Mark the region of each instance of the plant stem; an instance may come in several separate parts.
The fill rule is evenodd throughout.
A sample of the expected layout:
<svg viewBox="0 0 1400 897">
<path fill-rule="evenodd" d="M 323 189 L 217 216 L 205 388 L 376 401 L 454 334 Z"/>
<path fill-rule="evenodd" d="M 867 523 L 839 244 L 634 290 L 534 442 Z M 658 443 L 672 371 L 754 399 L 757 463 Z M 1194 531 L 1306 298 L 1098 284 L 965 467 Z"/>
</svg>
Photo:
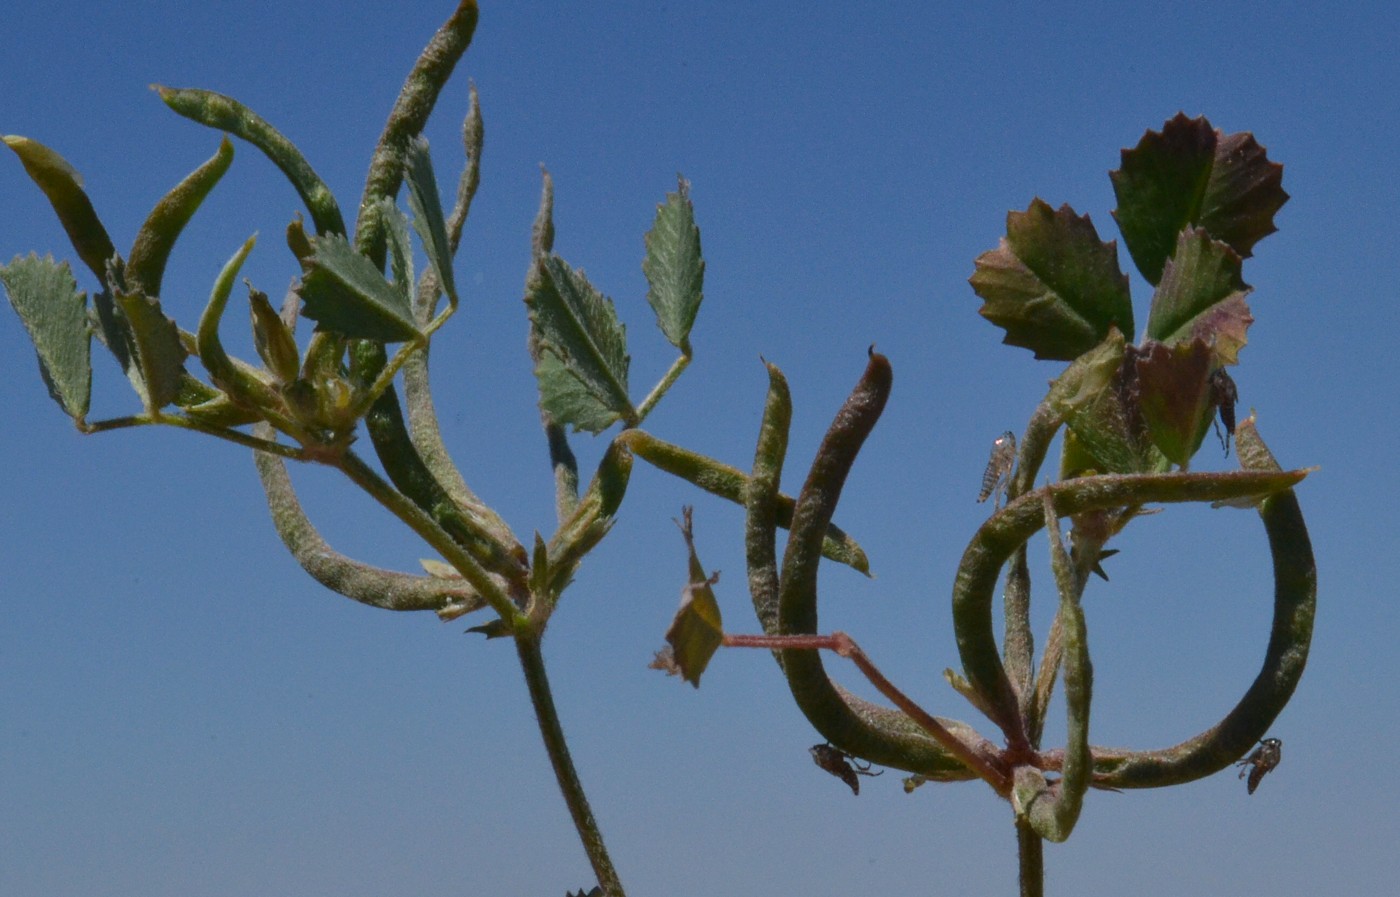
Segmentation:
<svg viewBox="0 0 1400 897">
<path fill-rule="evenodd" d="M 829 650 L 852 661 L 875 687 L 946 750 L 991 785 L 998 794 L 1006 795 L 1011 787 L 1007 773 L 966 743 L 901 691 L 888 680 L 850 636 L 840 630 L 828 635 L 766 635 L 724 634 L 722 644 L 726 647 L 754 647 L 775 650 Z"/>
<path fill-rule="evenodd" d="M 1044 885 L 1043 841 L 1026 820 L 1018 818 L 1015 823 L 1016 829 L 1019 859 L 1020 883 L 1020 897 L 1043 897 Z"/>
<path fill-rule="evenodd" d="M 544 664 L 539 633 L 524 633 L 515 636 L 517 651 L 545 746 L 572 819 L 605 897 L 625 897 L 622 886 L 605 846 L 602 836 L 571 758 L 554 703 Z"/>
</svg>

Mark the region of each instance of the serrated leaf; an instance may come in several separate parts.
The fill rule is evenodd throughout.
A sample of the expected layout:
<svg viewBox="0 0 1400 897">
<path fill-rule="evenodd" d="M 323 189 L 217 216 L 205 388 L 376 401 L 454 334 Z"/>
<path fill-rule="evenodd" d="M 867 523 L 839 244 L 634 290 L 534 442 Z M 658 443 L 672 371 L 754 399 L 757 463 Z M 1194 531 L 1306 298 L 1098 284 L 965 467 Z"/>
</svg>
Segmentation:
<svg viewBox="0 0 1400 897">
<path fill-rule="evenodd" d="M 0 138 L 19 157 L 26 172 L 45 194 L 58 217 L 78 255 L 100 281 L 105 281 L 107 263 L 116 255 L 116 250 L 84 191 L 82 178 L 74 168 L 56 152 L 37 142 L 17 135 L 8 135 Z"/>
<path fill-rule="evenodd" d="M 305 304 L 303 313 L 318 322 L 317 330 L 333 332 L 348 337 L 387 342 L 407 341 L 420 338 L 408 298 L 387 281 L 372 261 L 355 251 L 344 237 L 338 234 L 328 234 L 309 238 L 313 249 L 299 292 Z"/>
<path fill-rule="evenodd" d="M 562 409 L 554 420 L 596 433 L 605 426 L 602 419 L 632 421 L 636 416 L 627 393 L 628 356 L 626 350 L 626 335 L 611 301 L 596 291 L 584 276 L 553 255 L 540 260 L 538 275 L 530 279 L 525 299 L 541 350 L 536 370 L 543 407 Z"/>
<path fill-rule="evenodd" d="M 1247 342 L 1246 330 L 1253 320 L 1244 298 L 1252 289 L 1241 280 L 1241 259 L 1229 246 L 1212 238 L 1201 228 L 1181 232 L 1173 257 L 1168 260 L 1153 298 L 1147 326 L 1147 337 L 1169 344 L 1200 339 L 1213 346 L 1221 364 L 1236 364 L 1239 349 Z"/>
<path fill-rule="evenodd" d="M 409 190 L 409 203 L 414 216 L 413 224 L 422 241 L 429 263 L 436 273 L 440 287 L 455 305 L 457 295 L 452 267 L 452 256 L 445 219 L 427 142 L 421 135 L 411 141 L 405 156 L 405 177 Z"/>
<path fill-rule="evenodd" d="M 1168 460 L 1185 468 L 1199 447 L 1209 427 L 1214 409 L 1209 384 L 1213 363 L 1213 351 L 1203 339 L 1169 345 L 1149 340 L 1136 359 L 1139 406 L 1151 440 Z"/>
<path fill-rule="evenodd" d="M 150 413 L 173 402 L 179 393 L 185 375 L 184 360 L 188 354 L 181 339 L 179 329 L 175 322 L 164 314 L 158 300 L 139 291 L 130 292 L 118 291 L 115 297 L 129 328 L 132 353 L 140 371 L 142 397 Z"/>
<path fill-rule="evenodd" d="M 1214 238 L 1231 246 L 1242 258 L 1250 256 L 1254 244 L 1276 230 L 1272 217 L 1290 197 L 1281 187 L 1282 166 L 1268 161 L 1265 151 L 1248 132 L 1225 135 L 1212 127 L 1205 117 L 1190 119 L 1180 112 L 1158 132 L 1148 131 L 1134 149 L 1122 151 L 1120 169 L 1110 173 L 1119 205 L 1114 214 L 1134 262 L 1149 282 L 1158 283 L 1166 261 L 1176 248 L 1177 234 L 1187 227 L 1202 227 Z"/>
<path fill-rule="evenodd" d="M 584 431 L 595 434 L 604 430 L 620 419 L 619 413 L 606 405 L 551 352 L 542 351 L 535 370 L 540 396 L 540 407 L 557 423 L 570 425 L 577 431 Z"/>
<path fill-rule="evenodd" d="M 642 266 L 649 285 L 647 299 L 657 316 L 658 325 L 669 341 L 683 352 L 689 354 L 688 336 L 703 298 L 703 278 L 705 267 L 701 251 L 700 232 L 694 221 L 693 206 L 689 198 L 689 183 L 681 178 L 676 192 L 668 194 L 664 203 L 659 205 L 652 229 L 645 237 L 646 254 Z"/>
<path fill-rule="evenodd" d="M 67 263 L 57 263 L 50 257 L 40 258 L 32 253 L 26 258 L 17 257 L 8 265 L 0 266 L 0 278 L 12 306 L 20 317 L 34 344 L 42 376 L 51 396 L 79 424 L 83 423 L 89 407 L 91 383 L 90 345 L 91 332 L 86 309 L 86 294 L 77 290 L 73 274 Z"/>
<path fill-rule="evenodd" d="M 1114 325 L 1131 340 L 1134 331 L 1127 277 L 1118 268 L 1115 242 L 1101 242 L 1088 216 L 1077 216 L 1067 204 L 1056 210 L 1037 198 L 1025 212 L 1010 212 L 1007 217 L 1007 235 L 996 250 L 985 252 L 975 260 L 976 270 L 969 282 L 984 302 L 980 314 L 1007 332 L 1003 343 L 1031 349 L 1039 359 L 1071 360 L 1097 345 Z"/>
</svg>

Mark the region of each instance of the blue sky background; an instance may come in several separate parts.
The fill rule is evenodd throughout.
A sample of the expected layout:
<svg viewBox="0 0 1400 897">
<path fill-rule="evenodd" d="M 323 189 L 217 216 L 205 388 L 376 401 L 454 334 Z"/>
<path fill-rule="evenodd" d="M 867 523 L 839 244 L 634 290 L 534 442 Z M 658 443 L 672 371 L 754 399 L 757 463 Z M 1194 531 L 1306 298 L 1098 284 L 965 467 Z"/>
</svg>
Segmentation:
<svg viewBox="0 0 1400 897">
<path fill-rule="evenodd" d="M 643 299 L 642 236 L 678 171 L 690 179 L 708 267 L 692 368 L 647 424 L 653 433 L 746 466 L 766 388 L 760 353 L 786 371 L 796 406 L 787 488 L 793 489 L 873 341 L 895 365 L 894 398 L 852 476 L 837 519 L 869 549 L 876 580 L 833 567 L 823 574 L 822 627 L 849 630 L 892 678 L 934 712 L 979 722 L 940 677 L 956 660 L 948 601 L 957 558 L 988 509 L 973 502 L 991 438 L 1022 426 L 1060 366 L 1002 346 L 966 282 L 975 255 L 996 245 L 1006 214 L 1038 196 L 1092 215 L 1104 239 L 1116 238 L 1109 178 L 1120 150 L 1182 109 L 1228 131 L 1251 130 L 1285 168 L 1289 202 L 1245 269 L 1256 321 L 1235 380 L 1281 462 L 1321 467 L 1299 490 L 1320 566 L 1320 609 L 1308 674 L 1275 729 L 1285 760 L 1252 797 L 1230 772 L 1172 790 L 1092 795 L 1070 842 L 1047 848 L 1049 893 L 1294 895 L 1385 892 L 1400 836 L 1386 783 L 1396 746 L 1397 417 L 1394 148 L 1400 144 L 1400 14 L 1391 3 L 1039 4 L 491 3 L 429 131 L 440 176 L 454 180 L 469 77 L 479 86 L 487 128 L 483 181 L 457 264 L 466 307 L 435 345 L 435 384 L 447 437 L 471 483 L 523 537 L 552 529 L 552 495 L 520 302 L 542 161 L 556 177 L 557 250 L 615 299 L 630 330 L 634 392 L 641 395 L 672 360 Z M 19 320 L 1 312 L 0 387 L 0 892 L 18 895 L 556 895 L 591 882 L 535 730 L 510 643 L 462 635 L 462 624 L 365 608 L 323 590 L 304 575 L 274 537 L 246 450 L 168 429 L 80 437 L 46 395 Z M 763 652 L 722 653 L 697 692 L 646 668 L 674 609 L 686 567 L 672 517 L 693 502 L 702 560 L 724 572 L 719 591 L 731 630 L 756 630 L 743 584 L 741 512 L 639 463 L 617 528 L 582 570 L 552 623 L 545 649 L 577 763 L 631 894 L 1014 893 L 1011 811 L 977 783 L 902 791 L 897 773 L 864 782 L 858 799 L 807 759 L 814 736 Z M 55 3 L 14 5 L 0 47 L 0 130 L 48 143 L 75 164 L 117 244 L 127 246 L 152 202 L 214 151 L 219 137 L 170 113 L 144 85 L 201 86 L 237 96 L 295 140 L 351 212 L 370 151 L 409 65 L 448 10 L 443 3 Z M 1247 512 L 1177 508 L 1136 523 L 1085 600 L 1097 681 L 1093 741 L 1152 748 L 1177 742 L 1218 720 L 1254 677 L 1267 637 L 1272 588 L 1261 526 Z M 244 273 L 276 297 L 296 271 L 279 237 L 299 202 L 262 155 L 239 143 L 233 167 L 182 238 L 166 276 L 165 309 L 191 327 L 220 265 L 253 230 L 264 237 Z M 306 503 L 335 547 L 376 562 L 412 570 L 425 551 L 394 521 L 326 470 L 296 470 Z M 0 253 L 73 254 L 42 197 L 10 155 L 0 156 Z M 120 372 L 104 359 L 97 369 L 94 419 L 137 410 Z M 589 470 L 605 441 L 575 440 Z M 833 660 L 828 668 L 860 692 L 856 671 Z M 1208 440 L 1199 467 L 1229 466 Z M 1139 320 L 1149 292 L 1134 279 Z"/>
</svg>

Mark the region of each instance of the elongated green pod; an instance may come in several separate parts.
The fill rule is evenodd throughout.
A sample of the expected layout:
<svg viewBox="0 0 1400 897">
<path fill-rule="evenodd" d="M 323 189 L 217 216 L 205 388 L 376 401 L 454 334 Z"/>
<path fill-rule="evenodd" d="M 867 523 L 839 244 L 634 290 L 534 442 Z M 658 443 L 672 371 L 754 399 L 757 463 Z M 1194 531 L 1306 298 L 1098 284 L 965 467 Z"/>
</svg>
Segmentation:
<svg viewBox="0 0 1400 897">
<path fill-rule="evenodd" d="M 615 439 L 605 452 L 592 479 L 575 507 L 571 516 L 564 521 L 548 543 L 550 582 L 549 601 L 555 600 L 571 578 L 582 558 L 597 545 L 610 529 L 627 489 L 633 464 L 633 455 L 621 441 Z"/>
<path fill-rule="evenodd" d="M 391 388 L 377 398 L 364 419 L 376 452 L 393 485 L 444 529 L 488 571 L 505 577 L 514 583 L 524 584 L 526 550 L 512 535 L 480 520 L 469 509 L 458 505 L 433 475 L 415 448 L 404 423 L 397 395 Z M 358 387 L 363 385 L 362 377 L 366 370 L 377 369 L 375 362 L 381 348 L 374 343 L 356 343 L 351 353 L 351 374 Z"/>
<path fill-rule="evenodd" d="M 161 99 L 178 114 L 211 128 L 232 134 L 256 147 L 283 173 L 304 202 L 319 234 L 333 233 L 346 234 L 343 218 L 333 195 L 293 143 L 254 112 L 232 98 L 207 90 L 173 88 L 153 85 Z"/>
<path fill-rule="evenodd" d="M 153 297 L 159 297 L 165 267 L 176 240 L 203 201 L 229 168 L 233 158 L 233 144 L 226 138 L 221 139 L 217 153 L 188 176 L 157 203 L 139 230 L 127 260 L 125 275 L 128 288 L 140 290 Z"/>
<path fill-rule="evenodd" d="M 1059 843 L 1067 839 L 1076 824 L 1091 777 L 1092 761 L 1088 741 L 1089 716 L 1092 697 L 1092 668 L 1090 663 L 1084 614 L 1080 604 L 1083 582 L 1065 548 L 1058 523 L 1052 492 L 1042 492 L 1045 524 L 1050 537 L 1052 565 L 1060 598 L 1059 613 L 1065 641 L 1064 674 L 1067 714 L 1067 740 L 1059 782 L 1048 784 L 1041 770 L 1028 764 L 1015 769 L 1011 798 L 1019 816 L 1025 818 L 1042 838 Z"/>
<path fill-rule="evenodd" d="M 476 0 L 463 0 L 430 40 L 407 77 L 384 128 L 371 160 L 357 218 L 355 247 L 382 268 L 385 260 L 385 241 L 372 209 L 380 199 L 393 199 L 402 181 L 403 173 L 401 159 L 412 139 L 421 133 L 443 87 L 450 77 L 455 66 L 470 44 L 478 18 L 478 10 Z"/>
<path fill-rule="evenodd" d="M 992 602 L 1000 570 L 1015 549 L 1045 524 L 1040 496 L 1033 491 L 1012 502 L 982 525 L 965 551 L 956 576 L 953 593 L 953 614 L 956 638 L 966 678 L 1001 715 L 997 721 L 1013 742 L 1025 739 L 1017 699 L 1001 661 L 993 633 Z M 1239 498 L 1274 496 L 1303 480 L 1307 471 L 1243 471 L 1231 473 L 1120 474 L 1077 478 L 1045 487 L 1054 491 L 1056 511 L 1067 516 L 1093 510 L 1101 510 L 1153 502 L 1172 503 L 1221 501 Z"/>
<path fill-rule="evenodd" d="M 48 199 L 79 256 L 102 284 L 107 283 L 107 266 L 116 254 L 115 248 L 84 190 L 81 176 L 62 156 L 40 143 L 18 135 L 6 135 L 1 139 L 19 158 L 26 172 Z"/>
<path fill-rule="evenodd" d="M 1235 707 L 1218 724 L 1177 746 L 1148 752 L 1094 748 L 1096 781 L 1108 786 L 1123 788 L 1163 787 L 1196 780 L 1227 768 L 1263 738 L 1292 695 L 1303 672 L 1309 651 L 1316 606 L 1316 567 L 1306 527 L 1295 493 L 1289 488 L 1265 497 L 1257 510 L 1265 526 L 1273 561 L 1275 597 L 1270 637 L 1260 672 Z M 1235 433 L 1239 457 L 1247 468 L 1262 471 L 1276 471 L 1280 468 L 1258 435 L 1254 417 L 1241 422 Z"/>
<path fill-rule="evenodd" d="M 766 634 L 779 635 L 778 607 L 780 582 L 776 552 L 776 531 L 778 524 L 779 484 L 787 450 L 792 409 L 790 392 L 785 377 L 777 366 L 765 362 L 769 377 L 769 385 L 752 472 L 743 495 L 746 512 L 745 543 L 749 587 L 756 614 Z"/>
<path fill-rule="evenodd" d="M 878 418 L 893 380 L 887 359 L 872 352 L 867 370 L 836 417 L 821 446 L 797 505 L 779 584 L 778 634 L 815 632 L 816 571 L 823 537 L 846 476 L 861 445 Z M 818 651 L 789 650 L 780 652 L 780 662 L 797 703 L 818 732 L 841 750 L 878 764 L 905 770 L 935 781 L 960 781 L 978 777 L 973 771 L 945 749 L 904 712 L 867 702 L 828 680 Z M 786 437 L 785 420 L 790 413 L 784 382 L 770 390 L 770 409 L 759 451 L 767 468 L 779 460 Z M 772 529 L 764 520 L 751 517 L 748 527 L 748 563 L 765 589 L 771 587 L 772 579 L 762 568 L 775 565 Z M 959 721 L 936 718 L 938 723 L 968 745 L 982 741 L 974 730 Z M 775 487 L 778 469 L 758 470 L 757 503 L 762 511 L 763 491 Z M 763 595 L 755 594 L 755 604 L 768 600 Z"/>
<path fill-rule="evenodd" d="M 416 576 L 374 567 L 351 559 L 335 551 L 318 532 L 300 505 L 283 459 L 265 452 L 254 452 L 254 459 L 269 505 L 273 522 L 280 538 L 305 571 L 324 586 L 357 602 L 394 611 L 430 610 L 457 615 L 484 607 L 486 603 L 476 591 L 463 581 L 426 576 Z M 256 431 L 261 438 L 273 439 L 272 427 L 262 424 Z"/>
<path fill-rule="evenodd" d="M 218 329 L 231 291 L 240 269 L 256 242 L 256 233 L 247 240 L 225 265 L 216 279 L 208 304 L 201 315 L 196 336 L 196 345 L 200 359 L 215 384 L 235 400 L 248 406 L 266 410 L 279 406 L 281 402 L 274 389 L 240 366 L 226 353 L 219 338 Z"/>
<path fill-rule="evenodd" d="M 747 494 L 751 487 L 751 478 L 738 469 L 711 458 L 657 438 L 640 429 L 629 429 L 618 435 L 637 455 L 659 469 L 685 480 L 710 493 L 738 504 L 745 504 Z M 822 555 L 869 576 L 869 560 L 861 546 L 838 526 L 830 524 L 822 542 Z M 774 512 L 776 525 L 783 528 L 791 528 L 795 499 L 780 493 L 775 496 Z"/>
</svg>

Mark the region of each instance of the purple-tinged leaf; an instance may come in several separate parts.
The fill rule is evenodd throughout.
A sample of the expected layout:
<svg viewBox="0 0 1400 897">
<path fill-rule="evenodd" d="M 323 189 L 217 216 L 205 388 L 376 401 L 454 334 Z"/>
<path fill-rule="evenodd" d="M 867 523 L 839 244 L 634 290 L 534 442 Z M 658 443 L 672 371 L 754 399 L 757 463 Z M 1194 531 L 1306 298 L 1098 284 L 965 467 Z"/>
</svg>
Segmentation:
<svg viewBox="0 0 1400 897">
<path fill-rule="evenodd" d="M 1236 364 L 1239 350 L 1247 341 L 1246 330 L 1253 320 L 1244 298 L 1252 290 L 1241 278 L 1241 259 L 1229 246 L 1210 237 L 1204 229 L 1197 228 L 1180 233 L 1173 257 L 1168 260 L 1153 298 L 1146 331 L 1148 338 L 1170 344 L 1201 339 L 1214 348 L 1219 364 Z"/>
<path fill-rule="evenodd" d="M 1119 205 L 1114 214 L 1134 262 L 1147 280 L 1156 285 L 1177 244 L 1177 233 L 1189 227 L 1203 227 L 1211 236 L 1231 246 L 1240 257 L 1249 257 L 1256 242 L 1276 230 L 1272 217 L 1289 197 L 1281 188 L 1282 166 L 1268 160 L 1265 151 L 1248 132 L 1224 135 L 1203 118 L 1189 119 L 1180 112 L 1158 132 L 1148 131 L 1134 149 L 1122 151 L 1121 169 L 1110 173 Z"/>
<path fill-rule="evenodd" d="M 1133 323 L 1128 281 L 1118 266 L 1115 242 L 1101 242 L 1088 216 L 1077 216 L 1067 204 L 1056 210 L 1037 198 L 1025 212 L 1010 212 L 1007 217 L 1007 235 L 996 249 L 984 253 L 975 260 L 976 270 L 969 282 L 984 301 L 980 314 L 1006 331 L 1005 343 L 1031 349 L 1039 359 L 1072 360 L 1095 346 L 1115 327 L 1132 339 Z"/>
<path fill-rule="evenodd" d="M 1203 440 L 1214 411 L 1210 381 L 1214 361 L 1212 349 L 1203 339 L 1170 345 L 1150 340 L 1136 358 L 1139 405 L 1151 441 L 1168 460 L 1185 468 Z"/>
</svg>

